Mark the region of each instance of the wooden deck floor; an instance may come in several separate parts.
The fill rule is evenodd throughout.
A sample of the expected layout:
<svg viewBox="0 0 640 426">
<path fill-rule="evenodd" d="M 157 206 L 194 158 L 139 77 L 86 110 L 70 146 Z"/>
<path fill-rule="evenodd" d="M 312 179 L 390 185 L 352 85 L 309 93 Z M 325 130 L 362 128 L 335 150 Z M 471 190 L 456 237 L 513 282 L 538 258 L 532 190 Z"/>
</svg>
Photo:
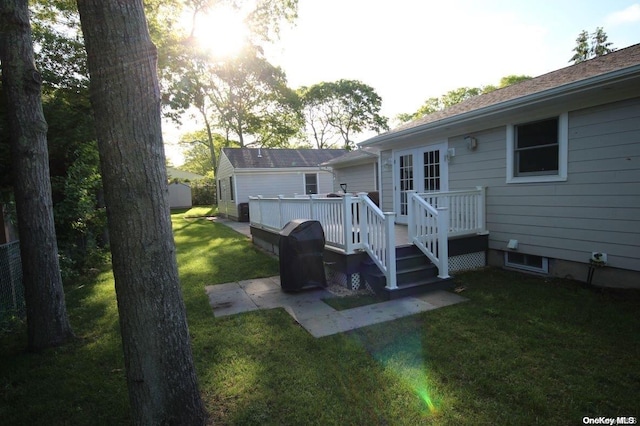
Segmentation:
<svg viewBox="0 0 640 426">
<path fill-rule="evenodd" d="M 408 229 L 407 225 L 395 224 L 395 243 L 396 247 L 399 246 L 406 245 L 410 244 L 408 236 Z"/>
</svg>

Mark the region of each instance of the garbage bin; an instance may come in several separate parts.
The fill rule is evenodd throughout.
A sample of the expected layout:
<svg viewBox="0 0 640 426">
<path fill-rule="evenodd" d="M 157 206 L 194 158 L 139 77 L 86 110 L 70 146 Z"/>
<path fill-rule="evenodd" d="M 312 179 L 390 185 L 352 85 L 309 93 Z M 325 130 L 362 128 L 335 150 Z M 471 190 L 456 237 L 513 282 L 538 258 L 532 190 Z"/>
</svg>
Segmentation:
<svg viewBox="0 0 640 426">
<path fill-rule="evenodd" d="M 241 222 L 248 222 L 250 221 L 249 210 L 249 203 L 239 203 L 238 206 L 238 221 Z"/>
<path fill-rule="evenodd" d="M 326 279 L 323 261 L 323 254 L 325 242 L 324 232 L 319 221 L 304 219 L 295 219 L 286 224 L 280 232 L 279 251 L 280 278 L 282 290 L 287 291 L 298 291 L 308 288 L 321 286 L 326 287 Z"/>
</svg>

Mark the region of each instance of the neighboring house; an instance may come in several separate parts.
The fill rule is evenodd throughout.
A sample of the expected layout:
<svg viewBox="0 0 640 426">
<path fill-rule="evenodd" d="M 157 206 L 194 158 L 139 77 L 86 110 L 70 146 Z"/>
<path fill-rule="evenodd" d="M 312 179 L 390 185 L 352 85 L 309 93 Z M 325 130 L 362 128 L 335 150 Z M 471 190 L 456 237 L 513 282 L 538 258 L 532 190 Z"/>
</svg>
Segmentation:
<svg viewBox="0 0 640 426">
<path fill-rule="evenodd" d="M 323 167 L 329 167 L 333 170 L 334 178 L 334 192 L 346 192 L 353 193 L 366 192 L 368 193 L 378 191 L 379 187 L 378 178 L 379 174 L 378 153 L 378 149 L 369 148 L 347 151 L 344 155 L 328 161 L 322 164 Z"/>
<path fill-rule="evenodd" d="M 167 173 L 169 181 L 176 179 L 183 181 L 194 181 L 199 180 L 205 177 L 202 175 L 186 171 L 171 167 L 167 167 Z"/>
<path fill-rule="evenodd" d="M 333 175 L 319 165 L 346 153 L 344 149 L 276 149 L 254 148 L 223 148 L 219 160 L 217 172 L 218 202 L 218 212 L 234 220 L 248 220 L 248 197 L 261 195 L 267 197 L 282 195 L 292 196 L 296 194 L 318 194 L 333 192 Z"/>
<path fill-rule="evenodd" d="M 486 226 L 489 233 L 489 263 L 586 281 L 593 253 L 605 253 L 606 267 L 597 269 L 593 275 L 593 284 L 626 287 L 640 287 L 640 44 L 638 44 L 483 95 L 421 118 L 363 142 L 360 146 L 380 149 L 381 207 L 383 211 L 395 211 L 398 223 L 407 221 L 407 190 L 422 192 L 455 190 L 482 186 L 486 188 Z"/>
<path fill-rule="evenodd" d="M 170 208 L 192 208 L 192 191 L 190 186 L 184 183 L 175 182 L 169 184 L 168 188 L 169 192 L 169 198 Z"/>
</svg>

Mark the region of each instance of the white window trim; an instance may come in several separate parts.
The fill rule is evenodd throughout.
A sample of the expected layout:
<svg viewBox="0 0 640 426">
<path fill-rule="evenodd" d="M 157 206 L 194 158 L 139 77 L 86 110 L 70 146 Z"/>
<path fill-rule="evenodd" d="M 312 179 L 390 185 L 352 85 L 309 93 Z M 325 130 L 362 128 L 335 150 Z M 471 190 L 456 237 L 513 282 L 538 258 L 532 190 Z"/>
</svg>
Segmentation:
<svg viewBox="0 0 640 426">
<path fill-rule="evenodd" d="M 567 181 L 568 157 L 568 113 L 559 114 L 558 121 L 558 173 L 553 175 L 515 176 L 514 161 L 515 125 L 511 124 L 507 125 L 506 134 L 506 183 L 531 183 Z"/>
<path fill-rule="evenodd" d="M 541 258 L 542 262 L 542 267 L 540 268 L 535 267 L 512 262 L 509 261 L 509 252 L 504 252 L 504 265 L 507 267 L 520 270 L 544 274 L 549 274 L 548 262 L 548 258 L 541 256 L 536 256 Z M 532 256 L 534 255 L 523 254 L 526 256 Z"/>
<path fill-rule="evenodd" d="M 306 172 L 302 174 L 303 186 L 303 194 L 308 195 L 306 191 L 307 191 L 307 180 L 306 176 L 309 175 L 315 175 L 316 177 L 316 193 L 310 195 L 315 195 L 320 194 L 320 178 L 318 173 Z"/>
</svg>

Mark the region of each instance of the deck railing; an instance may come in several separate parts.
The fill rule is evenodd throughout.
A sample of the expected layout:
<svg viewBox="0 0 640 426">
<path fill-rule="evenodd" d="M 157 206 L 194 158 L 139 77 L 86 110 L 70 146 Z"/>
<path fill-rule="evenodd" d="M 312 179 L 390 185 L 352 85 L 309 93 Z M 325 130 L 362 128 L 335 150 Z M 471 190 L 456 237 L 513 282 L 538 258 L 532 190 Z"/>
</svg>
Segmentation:
<svg viewBox="0 0 640 426">
<path fill-rule="evenodd" d="M 479 186 L 474 189 L 449 191 L 443 192 L 423 193 L 417 194 L 434 208 L 447 207 L 449 212 L 448 236 L 468 235 L 486 232 L 485 211 L 485 196 L 486 188 Z"/>
<path fill-rule="evenodd" d="M 394 213 L 384 213 L 362 192 L 356 197 L 345 195 L 341 197 L 304 196 L 266 198 L 261 196 L 249 198 L 250 220 L 252 226 L 278 232 L 290 221 L 296 219 L 307 219 L 318 220 L 323 227 L 326 245 L 342 250 L 348 255 L 364 249 L 387 277 L 387 288 L 396 288 L 396 274 Z M 438 277 L 448 278 L 448 236 L 471 235 L 486 232 L 485 215 L 485 188 L 477 187 L 476 189 L 420 194 L 412 191 L 408 193 L 408 229 L 409 241 L 419 247 L 438 268 Z"/>
<path fill-rule="evenodd" d="M 417 193 L 411 190 L 408 195 L 408 231 L 409 239 L 424 252 L 438 268 L 439 272 L 438 276 L 442 278 L 448 277 L 448 237 L 454 236 L 480 234 L 486 232 L 485 211 L 485 188 L 480 186 L 475 189 L 428 193 Z"/>
<path fill-rule="evenodd" d="M 364 249 L 387 277 L 387 288 L 396 288 L 395 257 L 394 213 L 383 213 L 368 197 L 366 193 L 362 193 L 355 197 L 347 195 L 340 197 L 303 196 L 286 197 L 281 195 L 275 198 L 249 197 L 250 222 L 252 226 L 278 232 L 292 219 L 307 219 L 318 220 L 323 227 L 326 245 L 342 250 L 348 255 Z"/>
<path fill-rule="evenodd" d="M 410 241 L 420 249 L 432 262 L 438 269 L 438 278 L 449 278 L 448 261 L 448 238 L 447 233 L 449 220 L 447 207 L 435 207 L 424 199 L 421 195 L 409 190 L 408 195 L 408 233 Z"/>
</svg>

